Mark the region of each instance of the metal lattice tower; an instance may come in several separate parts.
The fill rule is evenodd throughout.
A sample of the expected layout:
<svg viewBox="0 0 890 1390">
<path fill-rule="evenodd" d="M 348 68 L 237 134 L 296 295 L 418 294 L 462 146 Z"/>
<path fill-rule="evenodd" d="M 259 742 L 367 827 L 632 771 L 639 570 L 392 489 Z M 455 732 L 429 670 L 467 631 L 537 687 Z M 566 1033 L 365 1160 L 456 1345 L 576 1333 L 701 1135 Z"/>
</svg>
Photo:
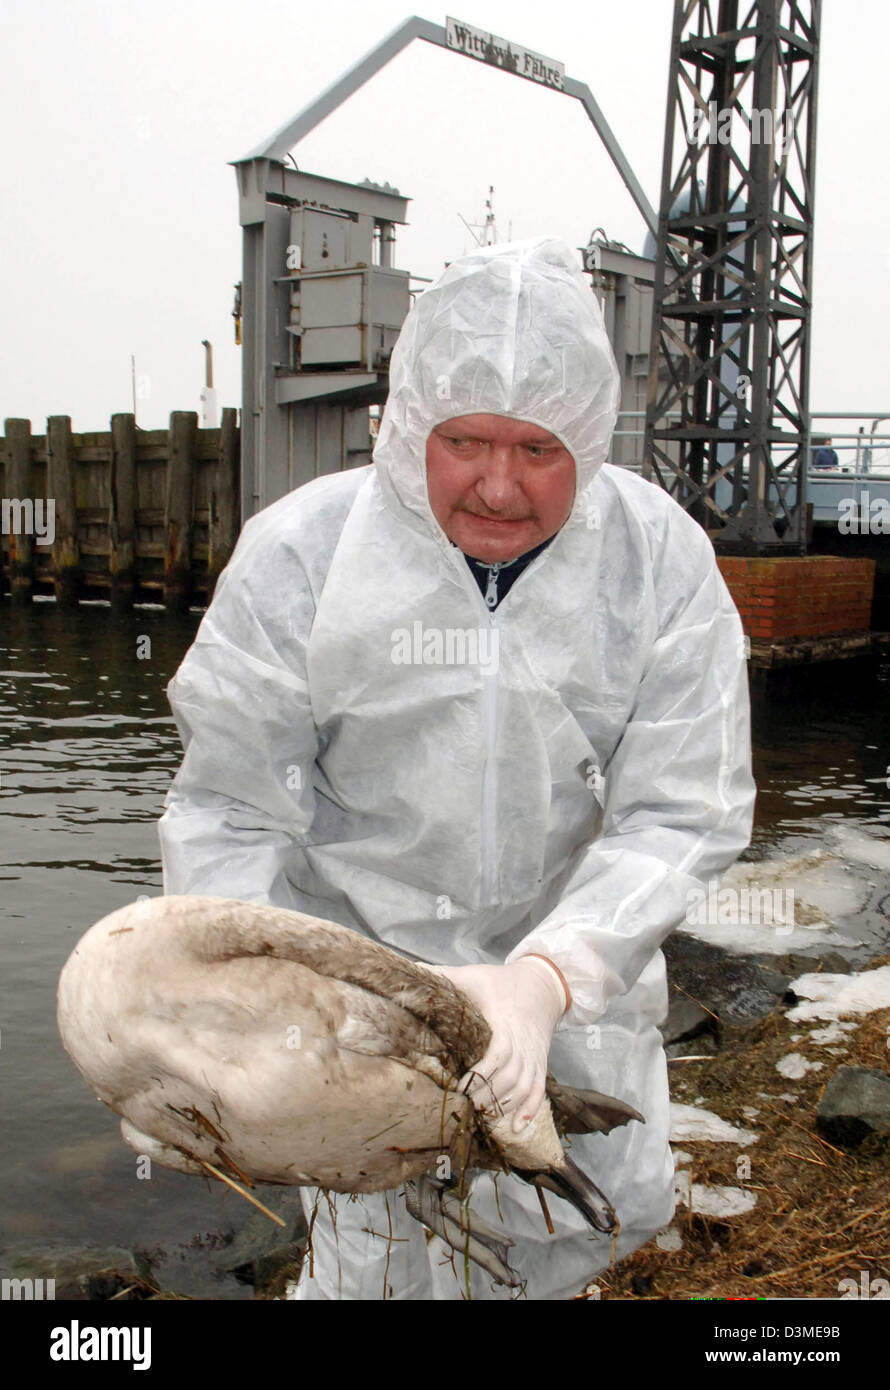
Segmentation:
<svg viewBox="0 0 890 1390">
<path fill-rule="evenodd" d="M 808 450 L 808 396 L 818 40 L 821 0 L 675 0 L 658 242 L 644 472 L 661 483 L 711 533 L 719 549 L 745 553 L 805 550 L 805 491 Z"/>
</svg>

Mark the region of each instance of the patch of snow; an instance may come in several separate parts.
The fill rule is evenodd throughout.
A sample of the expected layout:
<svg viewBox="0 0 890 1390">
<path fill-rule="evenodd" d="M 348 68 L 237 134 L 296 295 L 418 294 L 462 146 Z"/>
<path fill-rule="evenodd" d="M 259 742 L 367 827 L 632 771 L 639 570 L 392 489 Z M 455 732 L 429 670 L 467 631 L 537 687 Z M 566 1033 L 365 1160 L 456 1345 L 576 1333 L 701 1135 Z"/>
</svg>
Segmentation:
<svg viewBox="0 0 890 1390">
<path fill-rule="evenodd" d="M 788 1019 L 803 1020 L 817 1018 L 836 1020 L 843 1014 L 866 1014 L 876 1010 L 890 1007 L 890 966 L 883 966 L 873 970 L 850 974 L 808 973 L 793 981 L 790 987 L 796 995 L 805 1001 L 790 1009 L 787 1015 Z"/>
<path fill-rule="evenodd" d="M 691 1162 L 693 1158 L 692 1154 L 682 1149 L 675 1149 L 673 1152 L 675 1167 L 679 1167 L 686 1163 Z"/>
<path fill-rule="evenodd" d="M 746 1106 L 742 1108 L 742 1112 L 746 1119 L 753 1120 L 757 1119 L 760 1113 L 760 1109 L 752 1106 Z"/>
<path fill-rule="evenodd" d="M 671 1141 L 694 1142 L 732 1142 L 744 1146 L 755 1142 L 759 1136 L 752 1131 L 738 1128 L 709 1111 L 692 1106 L 672 1102 L 670 1106 L 670 1137 Z"/>
<path fill-rule="evenodd" d="M 825 1027 L 812 1030 L 809 1034 L 809 1041 L 821 1045 L 845 1041 L 845 1034 L 856 1031 L 858 1025 L 852 1021 L 834 1020 Z"/>
<path fill-rule="evenodd" d="M 681 1233 L 676 1228 L 667 1228 L 656 1235 L 656 1244 L 659 1249 L 666 1252 L 675 1252 L 683 1249 L 683 1243 Z"/>
<path fill-rule="evenodd" d="M 748 1213 L 755 1207 L 757 1200 L 756 1193 L 727 1186 L 718 1186 L 710 1187 L 703 1184 L 694 1184 L 689 1182 L 689 1174 L 681 1174 L 675 1181 L 675 1191 L 677 1200 L 695 1212 L 715 1218 L 731 1217 Z"/>
<path fill-rule="evenodd" d="M 799 1098 L 796 1094 L 785 1092 L 787 1093 L 780 1093 L 777 1098 L 791 1104 L 798 1104 Z"/>
<path fill-rule="evenodd" d="M 780 1074 L 789 1079 L 802 1079 L 808 1071 L 822 1069 L 824 1064 L 820 1062 L 809 1062 L 798 1052 L 788 1054 L 776 1063 L 776 1069 Z"/>
</svg>

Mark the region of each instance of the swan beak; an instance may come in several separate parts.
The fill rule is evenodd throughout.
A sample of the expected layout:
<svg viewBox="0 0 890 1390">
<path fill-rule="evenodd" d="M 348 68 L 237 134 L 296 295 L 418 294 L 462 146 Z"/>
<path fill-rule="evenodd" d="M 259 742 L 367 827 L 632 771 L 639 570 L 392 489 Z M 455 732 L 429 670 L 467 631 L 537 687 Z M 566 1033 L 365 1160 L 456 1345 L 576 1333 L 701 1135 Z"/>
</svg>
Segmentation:
<svg viewBox="0 0 890 1390">
<path fill-rule="evenodd" d="M 571 1203 L 590 1225 L 600 1232 L 612 1235 L 618 1228 L 618 1220 L 614 1209 L 606 1197 L 570 1158 L 566 1155 L 560 1163 L 535 1172 L 519 1174 L 537 1187 L 546 1189 Z"/>
</svg>

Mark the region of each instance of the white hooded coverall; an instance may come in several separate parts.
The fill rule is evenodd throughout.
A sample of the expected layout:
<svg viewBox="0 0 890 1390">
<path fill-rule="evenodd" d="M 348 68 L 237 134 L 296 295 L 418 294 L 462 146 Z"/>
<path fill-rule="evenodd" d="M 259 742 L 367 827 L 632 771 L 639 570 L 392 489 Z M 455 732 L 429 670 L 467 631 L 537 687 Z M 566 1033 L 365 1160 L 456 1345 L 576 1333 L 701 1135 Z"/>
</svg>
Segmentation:
<svg viewBox="0 0 890 1390">
<path fill-rule="evenodd" d="M 160 823 L 165 890 L 266 902 L 331 919 L 440 965 L 500 964 L 534 951 L 557 963 L 574 999 L 553 1038 L 549 1066 L 560 1081 L 612 1094 L 640 1109 L 647 1122 L 573 1140 L 572 1156 L 612 1200 L 620 1220 L 619 1259 L 670 1221 L 674 1204 L 666 1061 L 658 1028 L 668 1009 L 662 940 L 684 917 L 691 895 L 726 868 L 748 843 L 753 809 L 747 680 L 742 629 L 705 533 L 661 488 L 605 462 L 618 404 L 618 374 L 595 296 L 564 243 L 544 238 L 480 249 L 451 264 L 409 312 L 391 361 L 390 390 L 371 466 L 317 478 L 250 519 L 168 694 L 186 751 Z M 431 513 L 424 453 L 431 428 L 453 417 L 490 412 L 529 421 L 557 435 L 576 461 L 576 492 L 571 516 L 491 613 L 467 564 Z M 298 1298 L 383 1298 L 427 1298 L 466 1297 L 463 1263 L 423 1233 L 396 1193 L 336 1201 L 336 1223 L 322 1199 L 314 1228 L 314 1273 L 303 1272 Z M 610 1260 L 610 1244 L 557 1197 L 549 1202 L 557 1234 L 547 1235 L 535 1192 L 515 1177 L 478 1176 L 471 1208 L 515 1239 L 511 1260 L 532 1298 L 568 1299 Z M 514 1297 L 473 1267 L 473 1297 Z"/>
</svg>

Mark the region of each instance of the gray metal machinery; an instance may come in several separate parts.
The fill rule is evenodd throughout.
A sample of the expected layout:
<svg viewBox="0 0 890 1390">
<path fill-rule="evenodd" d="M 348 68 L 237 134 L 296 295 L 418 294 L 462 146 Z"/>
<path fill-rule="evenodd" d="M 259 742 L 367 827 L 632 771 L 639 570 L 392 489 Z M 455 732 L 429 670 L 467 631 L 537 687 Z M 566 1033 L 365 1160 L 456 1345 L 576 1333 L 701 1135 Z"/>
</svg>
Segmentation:
<svg viewBox="0 0 890 1390">
<path fill-rule="evenodd" d="M 718 549 L 740 553 L 792 553 L 806 548 L 805 506 L 818 46 L 821 0 L 686 0 L 675 0 L 655 287 L 644 471 L 664 485 L 711 534 Z"/>
<path fill-rule="evenodd" d="M 409 305 L 409 276 L 392 265 L 394 229 L 405 222 L 408 200 L 386 185 L 350 184 L 305 173 L 285 163 L 297 143 L 416 38 L 566 94 L 580 101 L 650 230 L 656 231 L 656 216 L 588 86 L 565 75 L 563 64 L 449 17 L 444 27 L 415 16 L 403 23 L 292 120 L 235 164 L 243 239 L 243 278 L 238 323 L 243 317 L 242 490 L 243 520 L 313 476 L 366 462 L 370 455 L 368 404 L 384 402 L 388 387 L 388 357 Z"/>
<path fill-rule="evenodd" d="M 409 306 L 409 276 L 392 265 L 395 225 L 405 223 L 408 200 L 387 187 L 349 184 L 304 173 L 269 159 L 253 159 L 238 166 L 244 246 L 243 289 L 242 515 L 244 519 L 314 476 L 369 462 L 368 404 L 384 401 L 388 385 L 387 361 Z"/>
<path fill-rule="evenodd" d="M 623 244 L 609 240 L 602 228 L 592 232 L 588 245 L 582 251 L 584 267 L 591 275 L 593 290 L 601 305 L 608 335 L 613 347 L 621 379 L 620 411 L 609 457 L 614 464 L 642 471 L 644 428 L 647 399 L 655 265 L 654 259 L 634 254 Z"/>
</svg>

